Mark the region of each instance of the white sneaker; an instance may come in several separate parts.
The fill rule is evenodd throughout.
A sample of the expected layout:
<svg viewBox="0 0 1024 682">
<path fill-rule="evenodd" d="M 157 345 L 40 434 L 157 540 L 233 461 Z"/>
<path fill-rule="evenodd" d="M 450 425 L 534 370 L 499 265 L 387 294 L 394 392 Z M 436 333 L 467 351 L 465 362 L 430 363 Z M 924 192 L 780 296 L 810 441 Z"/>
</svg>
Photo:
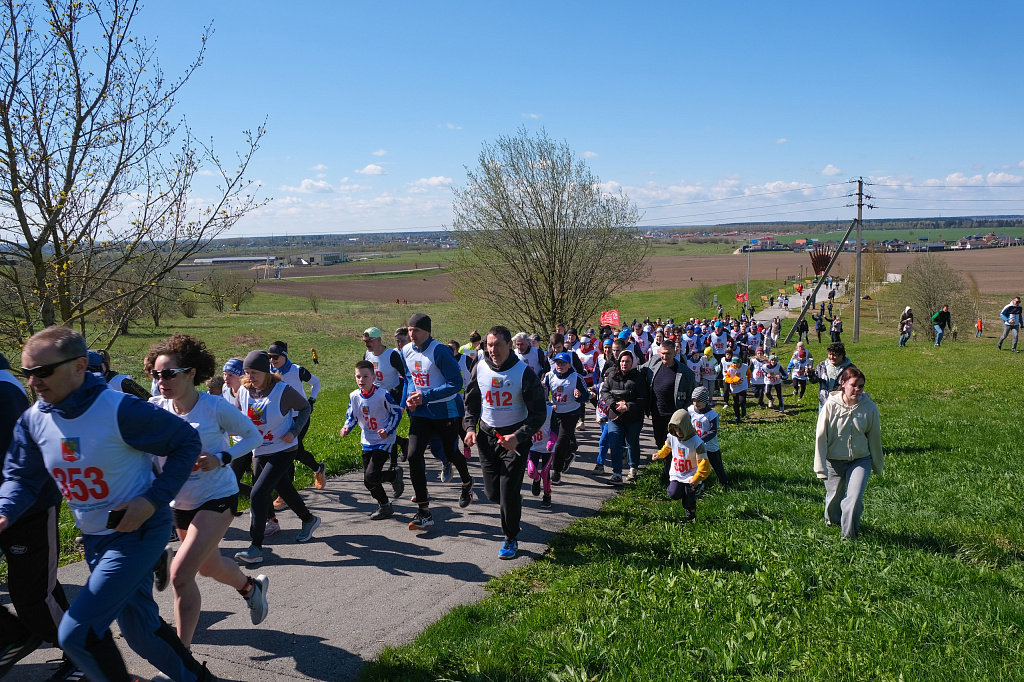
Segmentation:
<svg viewBox="0 0 1024 682">
<path fill-rule="evenodd" d="M 278 519 L 270 519 L 266 522 L 265 529 L 265 537 L 268 537 L 280 532 L 281 528 Z"/>
<path fill-rule="evenodd" d="M 269 611 L 269 604 L 267 598 L 267 593 L 269 589 L 269 578 L 261 574 L 255 577 L 252 594 L 245 600 L 250 610 L 251 621 L 253 625 L 258 625 L 266 618 Z"/>
<path fill-rule="evenodd" d="M 631 479 L 635 479 L 637 476 L 637 470 L 634 466 L 629 469 L 628 478 Z"/>
</svg>

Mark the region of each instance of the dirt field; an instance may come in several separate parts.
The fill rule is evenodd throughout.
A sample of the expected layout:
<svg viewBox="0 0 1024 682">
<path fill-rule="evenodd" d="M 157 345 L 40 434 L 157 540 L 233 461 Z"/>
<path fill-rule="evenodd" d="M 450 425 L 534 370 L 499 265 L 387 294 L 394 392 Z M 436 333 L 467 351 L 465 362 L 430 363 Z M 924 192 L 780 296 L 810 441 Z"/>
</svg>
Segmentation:
<svg viewBox="0 0 1024 682">
<path fill-rule="evenodd" d="M 258 285 L 261 291 L 304 297 L 313 289 L 327 299 L 389 302 L 399 298 L 414 304 L 455 300 L 449 292 L 450 274 L 441 274 L 417 278 L 334 281 L 271 281 Z M 651 275 L 636 287 L 641 290 L 649 290 L 693 287 L 703 281 L 712 286 L 741 281 L 746 277 L 747 255 L 711 255 L 706 256 L 661 256 L 650 259 Z M 936 254 L 944 258 L 957 270 L 973 273 L 982 292 L 988 294 L 1010 294 L 1020 291 L 1023 281 L 1021 262 L 1024 258 L 1024 249 L 1005 248 L 987 250 L 944 252 Z M 786 253 L 752 254 L 750 258 L 750 279 L 781 279 L 789 275 L 810 275 L 810 258 L 806 253 Z M 900 273 L 916 254 L 890 254 L 888 272 Z M 354 267 L 370 268 L 364 264 L 351 266 L 333 266 L 315 269 L 315 274 L 321 275 L 361 272 Z M 833 274 L 847 275 L 855 268 L 855 254 L 844 254 Z M 306 276 L 314 274 L 313 268 L 299 271 Z"/>
</svg>

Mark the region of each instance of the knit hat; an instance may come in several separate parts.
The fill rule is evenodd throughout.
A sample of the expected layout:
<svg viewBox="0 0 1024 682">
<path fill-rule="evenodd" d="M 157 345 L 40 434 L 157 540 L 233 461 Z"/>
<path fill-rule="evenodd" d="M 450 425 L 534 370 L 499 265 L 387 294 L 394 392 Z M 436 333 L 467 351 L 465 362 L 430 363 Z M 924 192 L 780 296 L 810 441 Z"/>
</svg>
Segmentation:
<svg viewBox="0 0 1024 682">
<path fill-rule="evenodd" d="M 710 348 L 712 347 L 708 347 L 704 349 L 704 355 L 707 356 L 713 356 L 713 350 Z"/>
<path fill-rule="evenodd" d="M 608 347 L 613 345 L 613 341 L 610 339 L 605 339 L 603 342 L 602 346 L 604 347 Z"/>
<path fill-rule="evenodd" d="M 740 365 L 741 361 L 739 357 L 733 357 L 731 360 L 731 364 L 736 365 Z"/>
<path fill-rule="evenodd" d="M 268 352 L 271 355 L 287 355 L 287 343 L 280 341 L 274 341 L 270 346 Z"/>
<path fill-rule="evenodd" d="M 87 367 L 88 371 L 96 373 L 101 373 L 102 371 L 103 358 L 101 354 L 93 350 L 88 350 L 87 355 L 88 363 Z"/>
<path fill-rule="evenodd" d="M 691 399 L 710 404 L 710 396 L 709 392 L 707 388 L 703 386 L 699 386 L 692 391 Z"/>
<path fill-rule="evenodd" d="M 231 358 L 223 366 L 222 372 L 240 376 L 244 375 L 244 369 L 243 362 L 236 358 Z"/>
<path fill-rule="evenodd" d="M 424 313 L 415 313 L 409 318 L 408 325 L 410 327 L 415 327 L 431 334 L 431 318 Z"/>
<path fill-rule="evenodd" d="M 266 351 L 260 350 L 252 350 L 246 357 L 243 364 L 243 369 L 259 371 L 267 373 L 271 373 L 271 367 L 269 355 Z"/>
</svg>

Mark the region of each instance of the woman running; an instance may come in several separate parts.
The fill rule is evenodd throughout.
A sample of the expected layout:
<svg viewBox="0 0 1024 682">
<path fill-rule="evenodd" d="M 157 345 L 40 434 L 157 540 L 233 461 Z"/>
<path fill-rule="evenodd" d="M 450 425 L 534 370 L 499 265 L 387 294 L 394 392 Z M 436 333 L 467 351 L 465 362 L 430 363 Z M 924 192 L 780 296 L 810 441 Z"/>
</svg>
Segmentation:
<svg viewBox="0 0 1024 682">
<path fill-rule="evenodd" d="M 175 619 L 178 636 L 185 647 L 190 647 L 201 610 L 201 594 L 196 581 L 197 572 L 236 589 L 249 606 L 252 623 L 257 625 L 266 618 L 268 611 L 267 592 L 270 581 L 263 574 L 254 579 L 246 577 L 234 562 L 220 554 L 218 547 L 238 508 L 238 487 L 234 474 L 228 466 L 234 456 L 240 456 L 254 449 L 261 441 L 260 433 L 251 422 L 233 406 L 220 397 L 198 392 L 196 387 L 216 373 L 215 358 L 202 341 L 193 336 L 176 333 L 151 347 L 144 361 L 145 371 L 155 379 L 160 393 L 149 401 L 178 415 L 199 433 L 203 449 L 187 481 L 170 504 L 177 534 L 182 544 L 171 565 Z M 230 446 L 229 433 L 241 438 L 234 446 Z"/>
</svg>

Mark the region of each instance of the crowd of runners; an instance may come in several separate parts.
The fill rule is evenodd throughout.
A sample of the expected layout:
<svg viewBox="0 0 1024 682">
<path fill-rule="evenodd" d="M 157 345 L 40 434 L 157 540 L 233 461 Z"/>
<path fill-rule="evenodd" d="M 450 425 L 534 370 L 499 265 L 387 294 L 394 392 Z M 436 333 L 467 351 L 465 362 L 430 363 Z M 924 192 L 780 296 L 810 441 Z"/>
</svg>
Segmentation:
<svg viewBox="0 0 1024 682">
<path fill-rule="evenodd" d="M 269 578 L 240 571 L 264 562 L 264 539 L 281 531 L 280 512 L 298 517 L 297 543 L 312 541 L 321 520 L 309 511 L 293 483 L 295 462 L 310 468 L 317 489 L 325 486 L 325 467 L 303 445 L 321 385 L 316 376 L 290 359 L 286 341 L 219 363 L 200 338 L 178 333 L 153 345 L 143 360 L 150 391 L 110 367 L 110 357 L 88 350 L 83 336 L 66 327 L 52 327 L 33 336 L 23 347 L 20 372 L 39 399 L 31 406 L 24 389 L 0 355 L 0 388 L 6 406 L 1 443 L 6 453 L 0 490 L 0 547 L 8 557 L 10 595 L 18 616 L 0 608 L 4 639 L 0 656 L 0 676 L 44 641 L 60 647 L 66 656 L 51 680 L 131 680 L 108 626 L 117 619 L 128 645 L 173 681 L 214 680 L 214 676 L 190 652 L 202 605 L 196 575 L 206 576 L 236 591 L 256 626 L 269 615 Z M 721 403 L 739 424 L 747 417 L 749 391 L 759 407 L 785 412 L 782 382 L 792 379 L 792 399 L 802 403 L 808 381 L 820 385 L 818 409 L 845 383 L 850 365 L 840 341 L 827 346 L 828 358 L 816 366 L 803 337 L 790 357 L 779 358 L 780 319 L 761 325 L 743 312 L 736 318 L 652 320 L 579 332 L 562 324 L 546 339 L 497 325 L 463 345 L 434 340 L 430 316 L 419 312 L 394 333 L 394 347 L 387 347 L 382 330 L 372 326 L 361 334 L 366 352 L 350 361 L 356 384 L 339 435 L 360 432 L 364 486 L 378 505 L 369 518 L 379 522 L 392 517 L 409 481 L 415 511 L 407 525 L 411 531 L 426 532 L 434 525 L 425 458 L 428 449 L 441 463 L 440 483 L 447 484 L 458 472 L 459 507 L 472 505 L 478 482 L 489 500 L 499 505 L 503 539 L 496 553 L 504 560 L 517 556 L 525 478 L 541 509 L 551 507 L 554 488 L 573 464 L 617 487 L 635 479 L 643 462 L 638 437 L 649 418 L 657 448 L 651 459 L 668 459 L 660 474 L 669 497 L 682 503 L 685 524 L 695 520 L 697 499 L 711 470 L 722 488 L 730 486 L 719 440 Z M 58 512 L 63 499 L 73 513 L 91 576 L 71 604 L 57 579 Z M 240 495 L 249 498 L 249 547 L 228 558 L 218 547 L 238 510 Z M 859 512 L 838 483 L 831 491 L 826 517 L 855 535 Z M 579 461 L 577 431 L 600 429 L 595 461 Z M 171 586 L 175 627 L 162 620 L 152 593 Z M 468 461 L 478 452 L 480 482 L 472 475 Z M 408 420 L 408 438 L 397 435 L 401 421 Z M 178 551 L 167 548 L 172 529 Z"/>
</svg>

